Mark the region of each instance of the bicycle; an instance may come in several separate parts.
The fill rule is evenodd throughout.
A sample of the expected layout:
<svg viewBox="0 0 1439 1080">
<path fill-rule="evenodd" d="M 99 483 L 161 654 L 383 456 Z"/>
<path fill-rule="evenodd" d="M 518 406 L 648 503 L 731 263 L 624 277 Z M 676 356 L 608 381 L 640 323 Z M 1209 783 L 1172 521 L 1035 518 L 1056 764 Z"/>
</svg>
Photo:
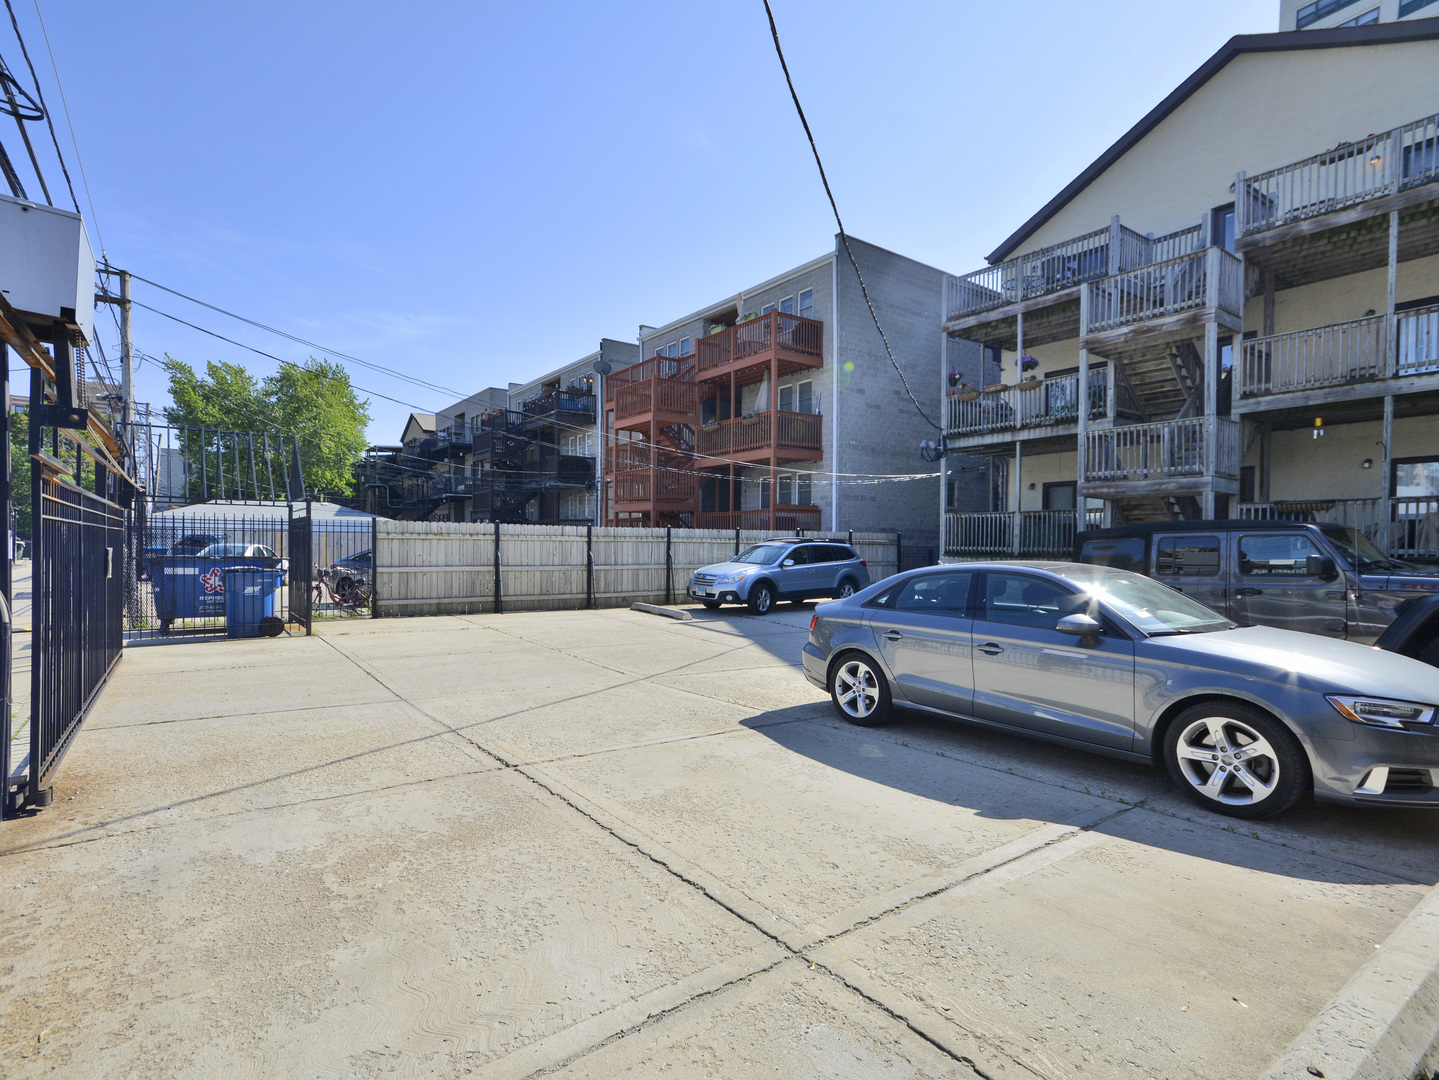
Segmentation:
<svg viewBox="0 0 1439 1080">
<path fill-rule="evenodd" d="M 313 585 L 312 596 L 312 609 L 318 609 L 325 601 L 325 595 L 329 595 L 329 605 L 345 614 L 358 614 L 368 608 L 373 592 L 373 584 L 366 579 L 345 575 L 332 584 L 329 569 L 320 571 Z"/>
</svg>

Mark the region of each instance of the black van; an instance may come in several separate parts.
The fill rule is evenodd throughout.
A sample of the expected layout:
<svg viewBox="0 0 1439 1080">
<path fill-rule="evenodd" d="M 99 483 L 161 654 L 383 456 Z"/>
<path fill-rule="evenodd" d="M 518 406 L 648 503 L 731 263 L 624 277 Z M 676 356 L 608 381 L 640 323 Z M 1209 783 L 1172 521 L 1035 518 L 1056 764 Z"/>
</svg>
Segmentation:
<svg viewBox="0 0 1439 1080">
<path fill-rule="evenodd" d="M 1073 560 L 1132 570 L 1156 578 L 1240 624 L 1267 625 L 1379 645 L 1439 666 L 1439 574 L 1387 557 L 1359 531 L 1347 526 L 1285 521 L 1214 520 L 1145 523 L 1076 533 Z M 1424 605 L 1403 621 L 1401 642 L 1385 631 L 1421 597 Z"/>
</svg>

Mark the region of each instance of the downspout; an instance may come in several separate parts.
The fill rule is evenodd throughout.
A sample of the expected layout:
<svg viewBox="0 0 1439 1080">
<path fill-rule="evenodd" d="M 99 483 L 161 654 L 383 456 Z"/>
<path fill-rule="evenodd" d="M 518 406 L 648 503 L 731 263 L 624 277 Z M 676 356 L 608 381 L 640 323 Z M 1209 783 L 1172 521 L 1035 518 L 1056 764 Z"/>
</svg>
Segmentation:
<svg viewBox="0 0 1439 1080">
<path fill-rule="evenodd" d="M 831 401 L 832 419 L 830 424 L 831 438 L 831 481 L 832 491 L 831 530 L 839 530 L 838 447 L 839 415 L 839 329 L 838 258 L 837 252 L 831 257 L 832 277 L 831 307 L 833 327 L 830 364 L 832 371 L 832 388 Z"/>
</svg>

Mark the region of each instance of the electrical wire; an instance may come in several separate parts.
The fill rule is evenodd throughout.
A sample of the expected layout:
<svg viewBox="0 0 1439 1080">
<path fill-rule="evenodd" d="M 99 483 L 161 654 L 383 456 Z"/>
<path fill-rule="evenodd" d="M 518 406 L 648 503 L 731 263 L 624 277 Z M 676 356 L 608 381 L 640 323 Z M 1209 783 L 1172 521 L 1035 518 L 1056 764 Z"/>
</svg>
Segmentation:
<svg viewBox="0 0 1439 1080">
<path fill-rule="evenodd" d="M 60 166 L 70 192 L 76 214 L 81 212 L 55 131 L 49 109 L 45 104 L 43 93 L 33 63 L 30 58 L 14 12 L 11 0 L 5 0 L 15 34 L 36 89 L 37 98 L 44 113 L 46 121 L 59 161 Z M 97 238 L 99 233 L 97 224 Z"/>
<path fill-rule="evenodd" d="M 905 391 L 921 417 L 935 430 L 942 430 L 941 426 L 930 417 L 913 393 L 906 377 L 895 357 L 879 319 L 856 259 L 852 251 L 812 133 L 801 105 L 786 63 L 769 0 L 763 0 L 775 48 L 795 107 L 807 138 L 838 227 L 840 237 L 847 256 L 856 274 L 865 301 L 889 359 L 899 377 Z"/>
<path fill-rule="evenodd" d="M 78 145 L 63 86 L 58 70 L 58 66 L 39 5 L 38 0 L 33 0 L 37 16 L 52 64 L 52 68 L 56 81 L 77 159 L 77 164 L 82 177 L 82 184 L 87 194 L 87 202 L 91 210 L 91 221 L 94 225 L 103 260 L 106 256 L 105 247 L 83 163 L 83 159 Z M 71 185 L 72 202 L 75 198 L 75 194 Z M 63 157 L 61 158 L 62 172 L 65 168 Z M 57 155 L 59 155 L 59 146 L 56 140 Z M 65 172 L 67 184 L 70 176 Z M 54 140 L 54 130 L 52 125 L 51 133 Z M 78 202 L 75 209 L 79 212 Z M 37 80 L 37 93 L 39 88 Z"/>
</svg>

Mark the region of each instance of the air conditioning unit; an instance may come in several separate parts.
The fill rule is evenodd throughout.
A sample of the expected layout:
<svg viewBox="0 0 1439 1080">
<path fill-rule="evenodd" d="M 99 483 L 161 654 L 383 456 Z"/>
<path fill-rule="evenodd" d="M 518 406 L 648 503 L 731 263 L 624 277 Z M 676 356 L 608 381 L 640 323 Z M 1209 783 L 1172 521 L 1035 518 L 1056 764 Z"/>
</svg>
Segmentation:
<svg viewBox="0 0 1439 1080">
<path fill-rule="evenodd" d="M 46 327 L 59 327 L 81 331 L 87 343 L 92 342 L 96 264 L 81 215 L 42 204 L 0 195 L 0 292 L 41 338 Z"/>
</svg>

